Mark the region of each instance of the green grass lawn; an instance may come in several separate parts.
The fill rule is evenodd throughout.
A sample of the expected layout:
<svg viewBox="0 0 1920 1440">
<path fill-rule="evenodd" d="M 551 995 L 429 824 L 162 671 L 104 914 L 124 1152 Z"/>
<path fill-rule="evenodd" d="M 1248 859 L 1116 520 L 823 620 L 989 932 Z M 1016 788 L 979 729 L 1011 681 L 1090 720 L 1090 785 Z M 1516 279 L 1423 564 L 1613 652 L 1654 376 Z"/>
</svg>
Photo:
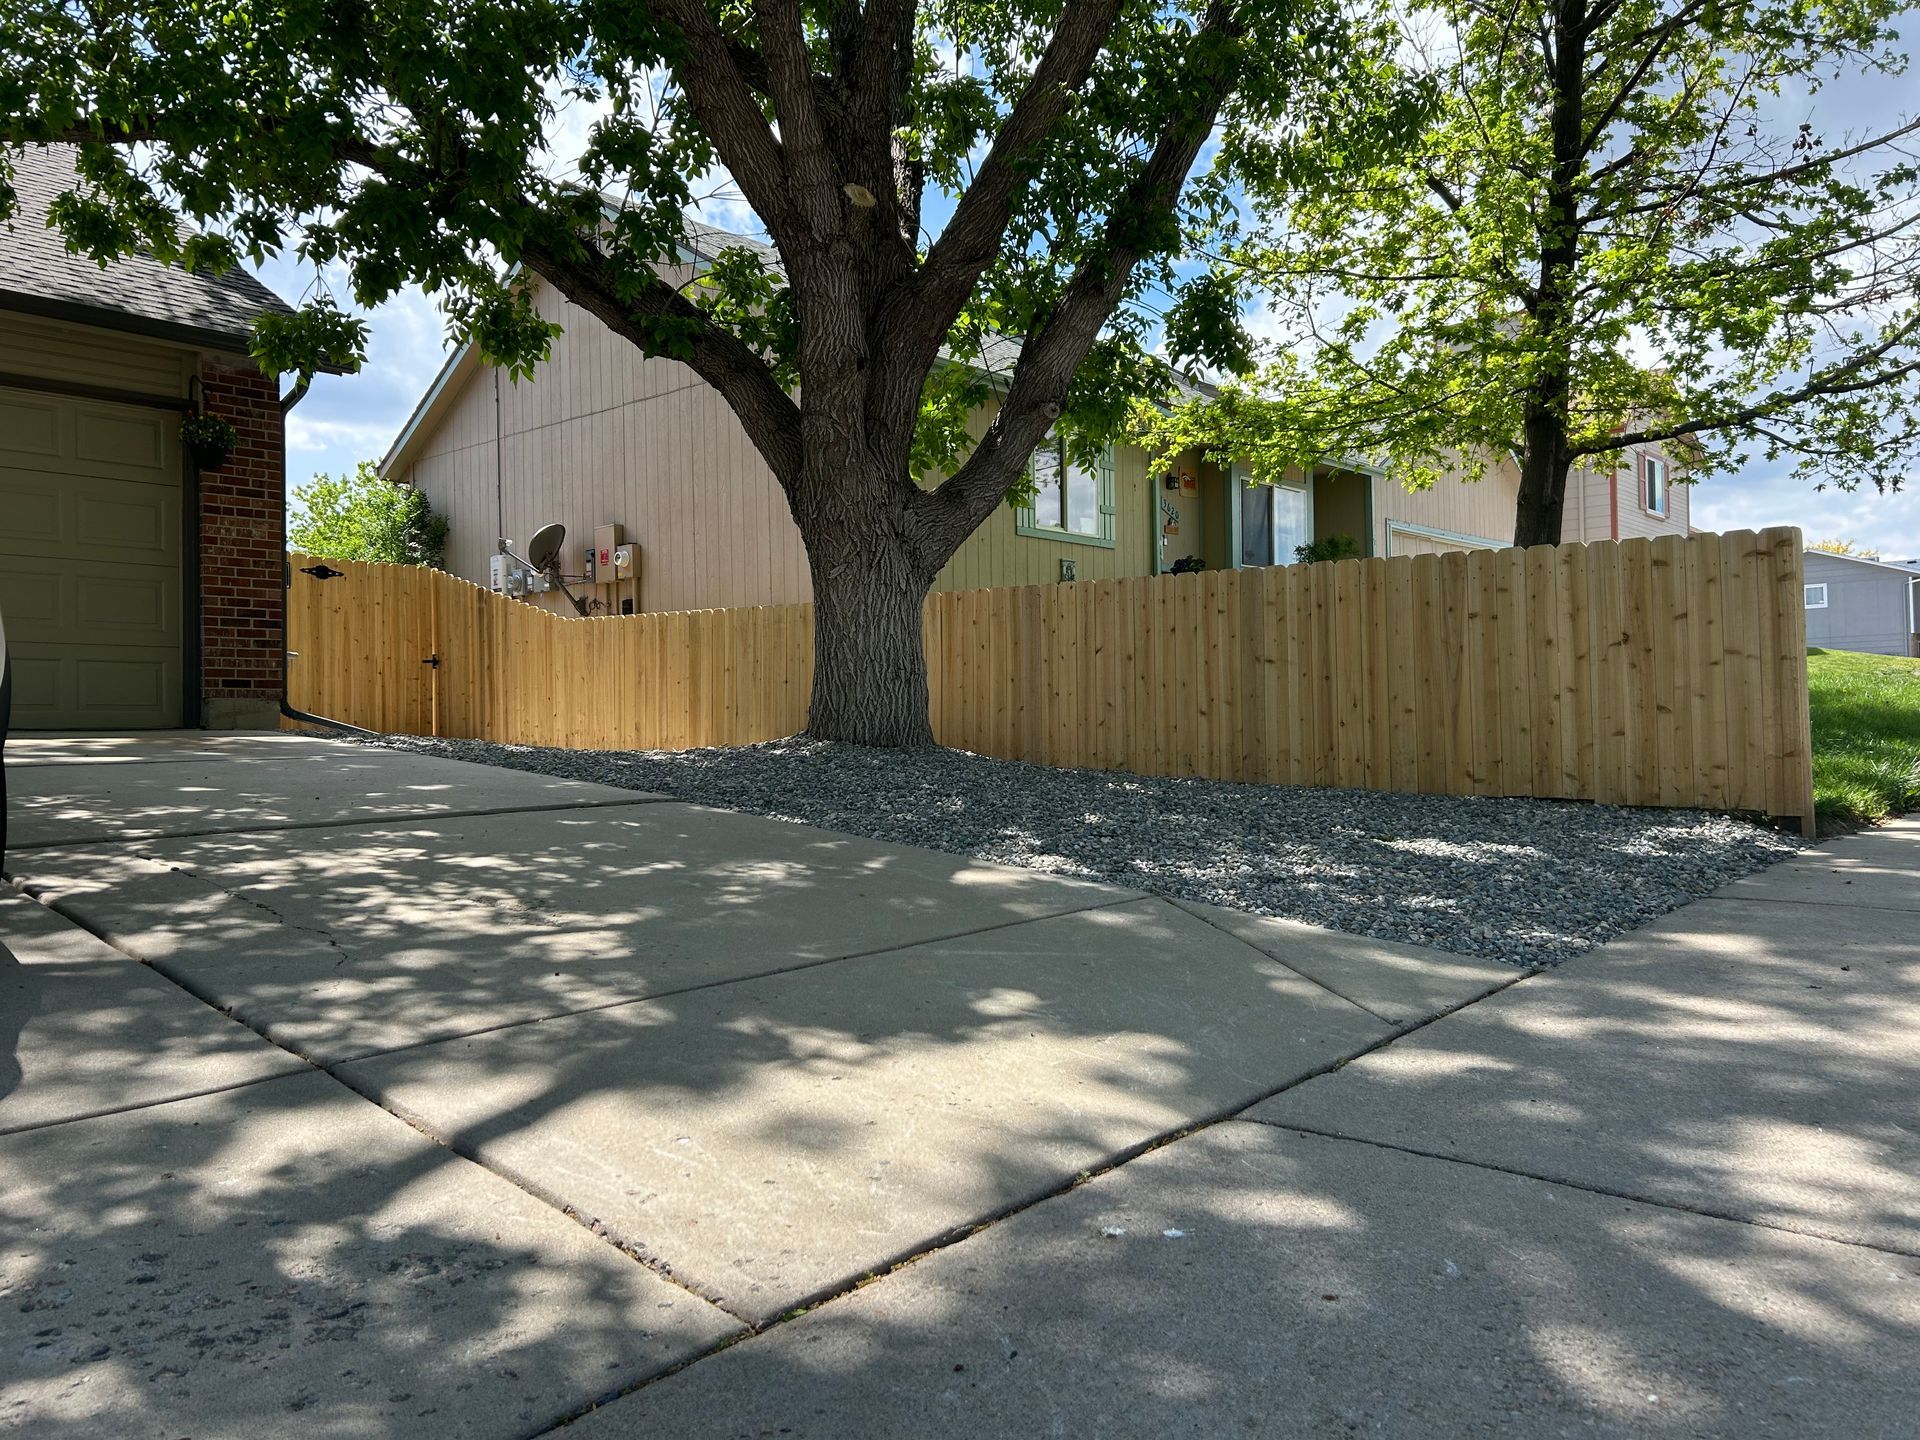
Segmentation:
<svg viewBox="0 0 1920 1440">
<path fill-rule="evenodd" d="M 1819 827 L 1822 834 L 1853 829 L 1920 806 L 1920 660 L 1811 648 L 1808 659 L 1815 800 Z"/>
</svg>

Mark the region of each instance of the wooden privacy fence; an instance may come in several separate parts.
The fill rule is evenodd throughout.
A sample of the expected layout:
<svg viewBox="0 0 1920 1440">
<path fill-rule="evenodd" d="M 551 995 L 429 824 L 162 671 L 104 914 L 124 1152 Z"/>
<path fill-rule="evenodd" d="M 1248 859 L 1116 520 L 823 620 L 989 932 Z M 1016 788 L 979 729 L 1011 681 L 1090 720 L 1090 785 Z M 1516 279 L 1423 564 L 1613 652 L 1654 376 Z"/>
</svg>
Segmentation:
<svg viewBox="0 0 1920 1440">
<path fill-rule="evenodd" d="M 925 611 L 932 719 L 941 743 L 1004 758 L 1141 773 L 1446 794 L 1533 796 L 1760 811 L 1813 823 L 1800 534 L 1776 530 L 1426 555 L 932 595 Z M 804 726 L 811 675 L 811 608 L 805 605 L 586 619 L 557 616 L 432 571 L 333 563 L 347 573 L 322 583 L 296 572 L 289 602 L 294 704 L 369 728 L 573 747 L 650 748 L 740 744 L 792 733 Z"/>
<path fill-rule="evenodd" d="M 495 594 L 470 582 L 426 568 L 327 560 L 335 575 L 322 581 L 307 573 L 319 561 L 293 553 L 288 605 L 289 699 L 296 708 L 373 730 L 578 748 L 668 748 L 744 744 L 794 733 L 804 726 L 812 671 L 812 606 L 797 605 L 578 619 Z"/>
</svg>

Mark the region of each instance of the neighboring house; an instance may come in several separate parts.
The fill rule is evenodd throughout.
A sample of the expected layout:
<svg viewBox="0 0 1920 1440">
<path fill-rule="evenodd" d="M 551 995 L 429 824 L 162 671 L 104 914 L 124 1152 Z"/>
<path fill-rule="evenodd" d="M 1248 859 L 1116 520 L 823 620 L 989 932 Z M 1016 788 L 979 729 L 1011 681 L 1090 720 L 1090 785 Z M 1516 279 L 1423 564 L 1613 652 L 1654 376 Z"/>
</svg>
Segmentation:
<svg viewBox="0 0 1920 1440">
<path fill-rule="evenodd" d="M 250 275 L 192 275 L 141 255 L 103 269 L 66 251 L 62 237 L 46 225 L 49 201 L 72 182 L 71 152 L 52 146 L 11 155 L 20 204 L 10 225 L 0 223 L 0 599 L 14 662 L 14 728 L 107 729 L 276 726 L 283 681 L 283 412 L 276 376 L 262 374 L 247 355 L 253 318 L 288 307 Z M 197 473 L 178 440 L 179 420 L 198 403 L 238 431 L 238 447 L 216 473 Z"/>
<path fill-rule="evenodd" d="M 482 364 L 471 346 L 458 351 L 442 369 L 380 465 L 383 476 L 417 486 L 449 523 L 447 568 L 484 585 L 500 537 L 523 542 L 541 525 L 558 520 L 569 529 L 562 569 L 580 575 L 595 527 L 618 523 L 640 554 L 635 578 L 586 586 L 597 608 L 646 612 L 795 602 L 811 595 L 804 548 L 776 483 L 720 395 L 677 361 L 647 358 L 549 287 L 536 282 L 537 308 L 563 331 L 531 380 L 516 384 Z M 1519 475 L 1505 456 L 1478 482 L 1451 481 L 1411 494 L 1360 462 L 1327 463 L 1287 484 L 1249 488 L 1237 473 L 1189 453 L 1151 471 L 1144 450 L 1119 443 L 1091 470 L 1063 464 L 1057 450 L 1036 457 L 1039 499 L 1027 508 L 1001 507 L 966 541 L 935 583 L 940 590 L 1157 574 L 1191 558 L 1210 569 L 1292 563 L 1296 546 L 1345 534 L 1368 556 L 1503 546 L 1512 539 Z M 1633 479 L 1585 476 L 1568 502 L 1569 539 L 1687 530 L 1685 486 L 1659 489 L 1666 515 L 1646 514 Z M 708 227 L 691 227 L 678 279 L 727 246 L 767 247 Z M 1018 343 L 1003 339 L 987 356 L 967 358 L 992 376 L 1011 373 Z M 974 417 L 983 431 L 997 401 Z M 1588 513 L 1602 516 L 1598 534 L 1588 533 Z"/>
<path fill-rule="evenodd" d="M 1664 449 L 1656 446 L 1636 446 L 1620 454 L 1611 466 L 1575 469 L 1569 476 L 1562 530 L 1563 543 L 1690 534 L 1690 500 L 1694 484 L 1676 481 L 1673 465 Z"/>
<path fill-rule="evenodd" d="M 1808 644 L 1814 647 L 1903 656 L 1920 654 L 1920 624 L 1916 624 L 1920 597 L 1920 573 L 1908 566 L 1810 549 L 1804 553 L 1805 612 Z"/>
</svg>

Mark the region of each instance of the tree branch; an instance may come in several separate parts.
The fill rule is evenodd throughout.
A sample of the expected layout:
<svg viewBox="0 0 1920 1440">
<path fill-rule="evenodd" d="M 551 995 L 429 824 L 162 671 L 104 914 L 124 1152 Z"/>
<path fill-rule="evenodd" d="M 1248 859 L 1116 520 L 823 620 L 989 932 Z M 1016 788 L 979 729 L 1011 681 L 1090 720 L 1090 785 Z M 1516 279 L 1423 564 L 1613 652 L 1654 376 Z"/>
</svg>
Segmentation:
<svg viewBox="0 0 1920 1440">
<path fill-rule="evenodd" d="M 786 176 L 791 200 L 805 217 L 811 238 L 816 244 L 838 228 L 844 200 L 839 193 L 836 169 L 823 127 L 798 0 L 752 0 L 769 83 L 768 90 L 780 128 L 780 146 L 786 160 Z"/>
<path fill-rule="evenodd" d="M 1077 90 L 1084 84 L 1119 18 L 1122 0 L 1068 0 L 1047 48 L 919 272 L 884 302 L 885 366 L 903 374 L 924 375 L 959 310 L 1000 251 L 1018 194 L 1026 184 L 1025 161 L 1066 113 Z"/>
<path fill-rule="evenodd" d="M 1570 448 L 1574 456 L 1607 453 L 1638 444 L 1649 444 L 1718 431 L 1740 428 L 1808 401 L 1851 394 L 1885 386 L 1910 375 L 1920 374 L 1920 358 L 1902 362 L 1887 370 L 1862 371 L 1920 335 L 1920 320 L 1908 322 L 1881 343 L 1819 373 L 1792 390 L 1777 391 L 1748 406 L 1717 416 L 1696 417 L 1680 422 L 1609 435 L 1605 439 L 1576 444 Z"/>
<path fill-rule="evenodd" d="M 704 0 L 645 0 L 651 12 L 679 30 L 689 49 L 686 63 L 674 67 L 675 75 L 701 126 L 742 191 L 744 197 L 778 243 L 800 239 L 800 222 L 789 190 L 786 158 L 756 99 L 754 87 L 736 59 L 737 42 L 720 30 Z"/>
<path fill-rule="evenodd" d="M 1601 107 L 1600 114 L 1591 121 L 1584 134 L 1581 145 L 1582 155 L 1589 153 L 1665 51 L 1667 43 L 1691 17 L 1704 7 L 1704 0 L 1695 0 L 1681 8 L 1664 23 L 1649 30 L 1643 37 L 1648 43 L 1631 73 L 1617 87 L 1611 100 Z M 1598 82 L 1596 76 L 1588 78 L 1588 85 Z"/>
<path fill-rule="evenodd" d="M 564 256 L 543 247 L 530 245 L 523 252 L 524 264 L 571 300 L 645 353 L 657 353 L 657 341 L 641 320 L 668 320 L 684 326 L 691 351 L 685 362 L 722 395 L 783 487 L 790 489 L 799 476 L 801 465 L 800 409 L 777 383 L 765 361 L 738 338 L 711 323 L 699 308 L 649 268 L 636 291 L 624 286 L 603 253 L 585 246 L 579 254 Z"/>
<path fill-rule="evenodd" d="M 1103 253 L 1083 263 L 1051 313 L 1024 345 L 1007 393 L 986 434 L 958 470 L 932 492 L 920 492 L 913 508 L 924 560 L 936 569 L 1005 497 L 1035 447 L 1062 412 L 1074 376 L 1106 320 L 1126 292 L 1136 266 L 1146 253 L 1142 221 L 1171 212 L 1220 108 L 1235 86 L 1233 56 L 1214 42 L 1240 37 L 1228 0 L 1215 0 L 1195 38 L 1198 57 L 1182 80 L 1182 92 L 1191 98 L 1181 122 L 1162 132 L 1136 178 L 1118 200 L 1106 223 Z"/>
<path fill-rule="evenodd" d="M 1887 146 L 1900 139 L 1920 131 L 1920 117 L 1898 127 L 1844 149 L 1763 173 L 1738 176 L 1713 185 L 1670 187 L 1660 193 L 1660 198 L 1608 211 L 1594 211 L 1582 218 L 1594 223 L 1618 220 L 1663 209 L 1681 198 L 1707 199 L 1734 195 L 1743 191 L 1776 186 L 1818 169 Z"/>
</svg>

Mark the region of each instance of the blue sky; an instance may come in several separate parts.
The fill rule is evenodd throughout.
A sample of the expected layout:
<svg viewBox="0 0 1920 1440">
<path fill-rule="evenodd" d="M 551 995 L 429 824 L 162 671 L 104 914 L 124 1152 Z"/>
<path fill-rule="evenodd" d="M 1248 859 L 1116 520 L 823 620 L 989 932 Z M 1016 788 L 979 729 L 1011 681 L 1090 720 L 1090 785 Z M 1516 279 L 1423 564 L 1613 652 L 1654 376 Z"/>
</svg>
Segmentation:
<svg viewBox="0 0 1920 1440">
<path fill-rule="evenodd" d="M 378 459 L 386 450 L 449 353 L 444 321 L 425 295 L 411 289 L 367 314 L 371 333 L 366 367 L 355 377 L 317 377 L 310 393 L 289 416 L 287 469 L 290 488 L 319 472 L 342 473 L 362 459 Z M 1781 524 L 1800 525 L 1809 540 L 1844 536 L 1893 558 L 1920 558 L 1920 475 L 1900 493 L 1817 491 L 1787 474 L 1787 466 L 1755 462 L 1738 473 L 1703 481 L 1693 495 L 1693 524 L 1711 531 Z M 1883 127 L 1914 104 L 1913 75 L 1898 79 L 1856 78 L 1786 107 L 1782 118 L 1811 118 L 1831 142 L 1839 134 Z M 310 268 L 285 260 L 267 263 L 258 273 L 280 294 L 296 300 L 315 283 Z M 711 223 L 744 230 L 757 229 L 742 205 L 722 200 L 707 203 L 704 215 Z"/>
</svg>

